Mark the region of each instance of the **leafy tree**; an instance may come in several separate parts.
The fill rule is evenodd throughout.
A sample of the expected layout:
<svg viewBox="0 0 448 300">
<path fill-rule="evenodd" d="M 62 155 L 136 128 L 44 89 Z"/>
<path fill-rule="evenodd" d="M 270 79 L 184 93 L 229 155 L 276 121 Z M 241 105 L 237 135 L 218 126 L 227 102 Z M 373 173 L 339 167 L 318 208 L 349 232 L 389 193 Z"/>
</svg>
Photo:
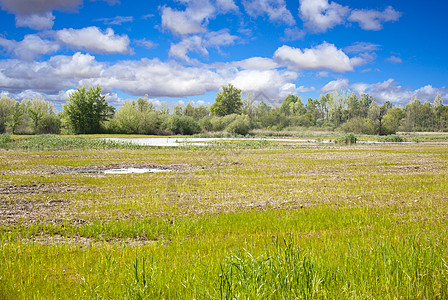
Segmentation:
<svg viewBox="0 0 448 300">
<path fill-rule="evenodd" d="M 85 86 L 71 93 L 66 105 L 64 105 L 63 110 L 69 125 L 76 134 L 96 133 L 101 132 L 102 128 L 103 122 L 107 120 L 113 115 L 115 108 L 107 103 L 105 96 L 101 94 L 102 90 L 99 86 L 90 88 L 87 90 Z"/>
<path fill-rule="evenodd" d="M 0 100 L 0 134 L 5 132 L 7 126 L 10 122 L 12 115 L 12 113 L 17 102 L 16 100 L 6 97 L 1 97 Z"/>
<path fill-rule="evenodd" d="M 10 121 L 9 119 L 9 124 L 8 124 L 11 129 L 13 134 L 17 133 L 16 132 L 17 127 L 23 122 L 24 109 L 22 104 L 16 102 L 12 111 Z"/>
<path fill-rule="evenodd" d="M 41 123 L 45 117 L 47 124 L 48 126 L 51 119 L 55 120 L 54 117 L 56 116 L 54 110 L 54 105 L 50 102 L 43 99 L 37 99 L 29 100 L 23 99 L 22 103 L 25 107 L 25 111 L 28 116 L 32 121 L 32 128 L 34 132 L 38 133 Z M 56 123 L 52 124 L 56 126 Z"/>
<path fill-rule="evenodd" d="M 400 123 L 404 116 L 404 114 L 401 108 L 397 107 L 392 107 L 394 108 L 389 109 L 383 119 L 383 123 L 384 133 L 387 134 L 395 134 L 398 130 Z"/>
<path fill-rule="evenodd" d="M 383 105 L 379 106 L 378 106 L 376 102 L 374 101 L 371 106 L 370 110 L 369 111 L 369 118 L 374 122 L 376 129 L 377 130 L 375 130 L 377 134 L 381 135 L 385 134 L 383 126 L 383 119 L 387 113 L 389 109 L 393 108 L 392 107 L 392 104 L 388 101 L 386 101 Z"/>
<path fill-rule="evenodd" d="M 228 84 L 228 86 L 223 86 L 221 90 L 217 95 L 214 102 L 210 108 L 211 114 L 215 116 L 225 116 L 231 114 L 237 113 L 237 114 L 241 113 L 243 103 L 242 102 L 242 95 L 241 90 L 235 87 L 231 84 Z"/>
</svg>

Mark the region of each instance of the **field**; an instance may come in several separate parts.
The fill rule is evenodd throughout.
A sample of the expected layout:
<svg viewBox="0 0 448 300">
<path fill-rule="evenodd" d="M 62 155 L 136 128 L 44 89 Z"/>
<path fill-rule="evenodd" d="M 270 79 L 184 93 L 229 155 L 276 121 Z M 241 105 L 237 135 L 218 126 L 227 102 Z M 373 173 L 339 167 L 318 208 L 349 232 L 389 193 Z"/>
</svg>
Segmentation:
<svg viewBox="0 0 448 300">
<path fill-rule="evenodd" d="M 210 147 L 189 146 L 167 149 L 94 142 L 77 144 L 73 142 L 62 143 L 60 139 L 52 144 L 47 137 L 41 142 L 14 141 L 0 141 L 0 162 L 0 299 L 59 299 L 63 298 L 154 299 L 448 299 L 448 146 L 441 144 L 380 144 L 347 146 L 317 143 L 299 144 L 252 141 L 235 143 L 216 143 Z M 115 175 L 99 172 L 107 168 L 136 167 L 168 169 L 172 172 Z"/>
</svg>

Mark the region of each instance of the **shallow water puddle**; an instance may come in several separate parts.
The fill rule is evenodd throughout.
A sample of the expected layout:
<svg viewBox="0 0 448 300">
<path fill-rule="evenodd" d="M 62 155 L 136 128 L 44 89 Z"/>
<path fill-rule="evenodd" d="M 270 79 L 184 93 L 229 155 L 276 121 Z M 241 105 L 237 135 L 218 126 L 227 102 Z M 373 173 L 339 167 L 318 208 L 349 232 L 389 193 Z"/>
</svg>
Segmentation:
<svg viewBox="0 0 448 300">
<path fill-rule="evenodd" d="M 127 174 L 138 173 L 136 174 L 145 173 L 156 173 L 171 172 L 171 170 L 163 169 L 151 168 L 153 169 L 145 168 L 135 168 L 132 167 L 128 168 L 123 168 L 111 169 L 102 171 L 102 173 L 107 174 Z"/>
</svg>

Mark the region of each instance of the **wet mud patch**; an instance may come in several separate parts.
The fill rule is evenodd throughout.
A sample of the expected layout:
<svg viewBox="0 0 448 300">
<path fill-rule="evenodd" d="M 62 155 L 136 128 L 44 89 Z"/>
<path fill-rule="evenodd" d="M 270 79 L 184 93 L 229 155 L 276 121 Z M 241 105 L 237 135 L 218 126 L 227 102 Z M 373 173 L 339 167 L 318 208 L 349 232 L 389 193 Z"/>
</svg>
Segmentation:
<svg viewBox="0 0 448 300">
<path fill-rule="evenodd" d="M 194 169 L 190 166 L 184 165 L 166 165 L 144 164 L 114 164 L 97 166 L 99 165 L 81 166 L 63 166 L 55 168 L 41 169 L 29 169 L 9 171 L 9 174 L 28 175 L 49 175 L 72 174 L 102 175 L 107 174 L 120 174 L 143 173 L 153 173 L 174 172 L 189 171 Z"/>
</svg>

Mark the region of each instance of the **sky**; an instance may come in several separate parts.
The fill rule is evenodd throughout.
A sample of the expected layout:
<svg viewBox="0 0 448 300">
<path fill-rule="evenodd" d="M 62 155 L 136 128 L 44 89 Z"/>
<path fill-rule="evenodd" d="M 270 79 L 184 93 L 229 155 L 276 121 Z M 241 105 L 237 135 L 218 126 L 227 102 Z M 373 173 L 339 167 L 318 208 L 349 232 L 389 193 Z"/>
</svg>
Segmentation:
<svg viewBox="0 0 448 300">
<path fill-rule="evenodd" d="M 358 0 L 242 0 L 177 0 L 155 1 L 119 0 L 0 0 L 0 94 L 19 100 L 41 98 L 52 101 L 59 109 L 77 87 L 98 85 L 103 88 L 109 103 L 119 108 L 126 100 L 146 96 L 155 103 L 167 101 L 171 104 L 192 101 L 194 105 L 212 104 L 220 88 L 230 83 L 257 100 L 278 104 L 289 94 L 300 96 L 305 102 L 309 97 L 316 98 L 321 94 L 346 91 L 371 94 L 379 104 L 387 101 L 404 106 L 413 99 L 432 102 L 438 93 L 448 105 L 448 33 L 447 2 L 438 0 L 416 1 L 380 0 L 376 1 Z"/>
</svg>

